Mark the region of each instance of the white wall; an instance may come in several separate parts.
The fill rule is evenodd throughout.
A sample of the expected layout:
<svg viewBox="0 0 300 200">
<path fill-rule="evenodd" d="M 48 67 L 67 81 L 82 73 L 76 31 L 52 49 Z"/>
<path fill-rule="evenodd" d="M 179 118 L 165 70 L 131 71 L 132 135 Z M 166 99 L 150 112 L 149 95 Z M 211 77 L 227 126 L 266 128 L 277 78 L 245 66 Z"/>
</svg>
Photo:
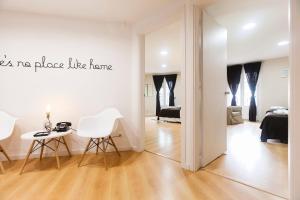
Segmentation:
<svg viewBox="0 0 300 200">
<path fill-rule="evenodd" d="M 153 75 L 151 74 L 146 74 L 145 79 L 145 84 L 151 85 L 152 87 L 152 91 L 153 91 L 151 96 L 145 96 L 145 115 L 148 116 L 155 116 L 156 114 L 156 92 L 153 80 Z M 181 78 L 180 74 L 178 74 L 174 91 L 175 99 L 175 106 L 181 106 L 182 94 Z M 164 82 L 165 84 L 165 81 Z"/>
<path fill-rule="evenodd" d="M 258 106 L 258 114 L 257 116 L 259 120 L 263 119 L 267 110 L 269 110 L 271 106 L 281 106 L 288 107 L 288 77 L 282 77 L 282 70 L 289 68 L 289 63 L 288 56 L 284 58 L 275 59 L 263 61 L 262 65 L 257 86 Z"/>
<path fill-rule="evenodd" d="M 75 128 L 80 117 L 94 114 L 109 106 L 117 107 L 124 116 L 120 131 L 123 135 L 121 139 L 116 139 L 120 149 L 128 149 L 135 146 L 137 134 L 137 129 L 135 125 L 138 113 L 134 110 L 132 102 L 136 97 L 132 81 L 136 75 L 132 66 L 132 27 L 118 23 L 109 23 L 91 22 L 24 14 L 0 12 L 0 59 L 5 53 L 8 59 L 17 60 L 25 60 L 32 63 L 46 56 L 49 61 L 67 63 L 69 57 L 76 58 L 83 62 L 88 63 L 91 57 L 99 64 L 109 64 L 113 66 L 113 71 L 81 70 L 55 69 L 40 69 L 36 73 L 33 69 L 0 67 L 0 109 L 5 111 L 19 118 L 13 136 L 2 143 L 12 157 L 18 158 L 25 155 L 29 147 L 29 141 L 22 141 L 19 136 L 25 132 L 41 129 L 45 118 L 45 108 L 47 104 L 51 104 L 53 122 L 62 121 L 71 121 Z M 86 144 L 86 140 L 80 139 L 74 135 L 67 137 L 73 152 L 81 152 Z"/>
</svg>

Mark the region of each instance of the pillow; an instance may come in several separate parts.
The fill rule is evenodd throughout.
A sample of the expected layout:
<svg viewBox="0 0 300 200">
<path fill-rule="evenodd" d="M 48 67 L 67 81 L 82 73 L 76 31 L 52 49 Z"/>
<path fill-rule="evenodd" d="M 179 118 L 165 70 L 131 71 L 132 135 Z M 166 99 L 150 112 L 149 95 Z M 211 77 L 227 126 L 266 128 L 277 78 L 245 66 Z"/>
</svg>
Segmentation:
<svg viewBox="0 0 300 200">
<path fill-rule="evenodd" d="M 283 109 L 279 109 L 272 112 L 276 113 L 274 114 L 287 115 L 288 115 L 288 110 Z"/>
<path fill-rule="evenodd" d="M 274 110 L 281 109 L 285 109 L 286 111 L 287 108 L 280 106 L 273 106 L 269 109 Z"/>
</svg>

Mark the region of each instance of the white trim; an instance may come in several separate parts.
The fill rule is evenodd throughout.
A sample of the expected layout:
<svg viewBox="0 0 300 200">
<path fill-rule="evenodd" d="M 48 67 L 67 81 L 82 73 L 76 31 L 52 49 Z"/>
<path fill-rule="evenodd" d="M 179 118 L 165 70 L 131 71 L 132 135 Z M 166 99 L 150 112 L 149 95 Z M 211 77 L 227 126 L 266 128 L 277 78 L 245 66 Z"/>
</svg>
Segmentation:
<svg viewBox="0 0 300 200">
<path fill-rule="evenodd" d="M 183 167 L 194 172 L 200 168 L 200 137 L 199 139 L 200 124 L 195 122 L 200 121 L 200 106 L 198 102 L 199 98 L 197 98 L 200 92 L 199 77 L 200 73 L 199 72 L 200 49 L 199 40 L 200 11 L 199 7 L 194 4 L 195 3 L 191 1 L 186 3 L 185 8 L 185 70 L 183 70 L 183 78 L 182 82 L 185 86 L 185 96 L 183 104 L 186 105 L 184 109 L 185 115 L 181 123 L 184 125 L 185 136 L 184 140 L 185 144 L 185 148 L 183 154 L 185 157 Z"/>
<path fill-rule="evenodd" d="M 17 154 L 9 155 L 12 161 L 13 160 L 22 160 L 26 157 L 26 153 L 20 153 L 22 154 Z M 70 149 L 71 151 L 72 156 L 78 155 L 82 155 L 85 149 L 83 148 L 79 148 L 81 149 L 73 149 L 75 150 Z M 121 152 L 126 151 L 130 151 L 135 149 L 130 146 L 117 146 L 118 150 Z M 43 158 L 54 157 L 56 157 L 55 156 L 54 152 L 51 151 L 46 149 L 43 155 L 44 155 Z M 67 150 L 64 150 L 65 147 L 63 146 L 59 148 L 58 155 L 61 156 L 68 156 L 68 154 Z M 40 153 L 38 150 L 30 155 L 30 159 L 35 158 L 39 158 L 40 154 Z M 111 148 L 109 145 L 107 152 L 115 152 L 115 151 L 112 146 Z M 94 154 L 94 152 L 92 150 L 87 153 L 89 154 Z M 6 159 L 5 158 L 1 158 L 0 161 L 6 161 Z M 28 147 L 29 149 L 29 146 Z"/>
<path fill-rule="evenodd" d="M 141 152 L 144 151 L 145 124 L 145 106 L 144 95 L 145 73 L 145 38 L 144 34 L 139 34 L 141 33 L 134 32 L 133 35 L 133 58 L 132 63 L 135 69 L 133 72 L 134 73 L 133 77 L 137 77 L 137 79 L 133 81 L 132 85 L 133 89 L 133 95 L 131 95 L 137 98 L 132 101 L 133 107 L 134 108 L 132 112 L 138 117 L 135 120 L 137 132 L 136 147 L 135 151 Z"/>
<path fill-rule="evenodd" d="M 290 0 L 290 56 L 289 85 L 290 89 L 289 100 L 289 158 L 289 180 L 290 200 L 296 200 L 300 199 L 300 191 L 298 190 L 300 186 L 299 160 L 298 155 L 300 151 L 299 141 L 300 139 L 299 133 L 300 129 L 299 122 L 296 121 L 300 116 L 299 114 L 297 114 L 300 110 L 298 105 L 300 96 L 299 91 L 299 76 L 300 72 L 299 69 L 300 61 L 299 57 L 300 47 L 300 42 L 298 38 L 300 31 L 300 0 Z"/>
<path fill-rule="evenodd" d="M 172 71 L 174 72 L 171 71 L 169 72 L 163 72 L 159 73 L 161 72 L 157 73 L 145 73 L 145 75 L 169 75 L 174 74 L 181 75 L 181 72 L 179 71 Z"/>
</svg>

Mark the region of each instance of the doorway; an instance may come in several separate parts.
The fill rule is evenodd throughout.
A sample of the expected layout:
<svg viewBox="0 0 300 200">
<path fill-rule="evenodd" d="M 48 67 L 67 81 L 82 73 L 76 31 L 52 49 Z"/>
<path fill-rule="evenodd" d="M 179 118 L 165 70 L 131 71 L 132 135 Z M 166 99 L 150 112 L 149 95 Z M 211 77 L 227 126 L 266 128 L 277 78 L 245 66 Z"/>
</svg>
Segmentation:
<svg viewBox="0 0 300 200">
<path fill-rule="evenodd" d="M 178 19 L 154 31 L 150 32 L 145 35 L 145 63 L 144 86 L 145 126 L 145 132 L 144 145 L 145 151 L 153 153 L 181 163 L 182 135 L 182 101 L 183 91 L 181 74 L 182 66 L 182 36 L 182 19 Z"/>
<path fill-rule="evenodd" d="M 288 16 L 288 1 L 281 1 L 274 0 L 270 1 L 229 1 L 217 3 L 207 8 L 208 13 L 216 19 L 219 23 L 228 29 L 228 68 L 240 68 L 240 76 L 238 87 L 230 86 L 226 82 L 227 91 L 229 92 L 227 104 L 227 119 L 229 119 L 227 129 L 227 149 L 226 153 L 205 167 L 204 169 L 208 171 L 231 179 L 256 188 L 280 197 L 288 198 L 289 194 L 288 185 L 288 114 L 289 72 L 289 39 Z M 254 92 L 252 83 L 253 77 L 249 69 L 253 63 L 260 63 Z M 254 99 L 256 107 L 255 119 L 248 114 L 253 115 L 253 109 L 251 109 L 252 99 Z M 233 96 L 235 92 L 235 103 L 232 102 Z M 279 22 L 273 25 L 273 21 Z M 229 84 L 234 84 L 228 80 Z"/>
</svg>

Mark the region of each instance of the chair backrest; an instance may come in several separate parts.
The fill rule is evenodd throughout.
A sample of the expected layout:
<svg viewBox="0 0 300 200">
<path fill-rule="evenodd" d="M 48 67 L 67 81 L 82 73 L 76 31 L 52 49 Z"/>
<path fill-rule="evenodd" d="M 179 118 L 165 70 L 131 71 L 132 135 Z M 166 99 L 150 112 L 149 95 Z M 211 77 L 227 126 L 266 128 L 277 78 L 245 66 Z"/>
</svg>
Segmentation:
<svg viewBox="0 0 300 200">
<path fill-rule="evenodd" d="M 117 125 L 118 119 L 123 118 L 123 117 L 117 109 L 113 108 L 109 108 L 107 109 L 106 109 L 100 113 L 94 116 L 86 117 L 81 118 L 78 125 L 77 132 L 78 135 L 84 137 L 92 137 L 96 138 L 105 137 L 113 133 L 117 127 Z"/>
<path fill-rule="evenodd" d="M 231 106 L 227 107 L 227 110 L 230 112 L 238 112 L 242 113 L 242 107 L 240 106 Z"/>
<path fill-rule="evenodd" d="M 10 137 L 13 132 L 16 120 L 18 120 L 15 117 L 11 116 L 6 113 L 2 111 L 0 111 L 0 140 L 6 139 L 6 138 Z"/>
</svg>

